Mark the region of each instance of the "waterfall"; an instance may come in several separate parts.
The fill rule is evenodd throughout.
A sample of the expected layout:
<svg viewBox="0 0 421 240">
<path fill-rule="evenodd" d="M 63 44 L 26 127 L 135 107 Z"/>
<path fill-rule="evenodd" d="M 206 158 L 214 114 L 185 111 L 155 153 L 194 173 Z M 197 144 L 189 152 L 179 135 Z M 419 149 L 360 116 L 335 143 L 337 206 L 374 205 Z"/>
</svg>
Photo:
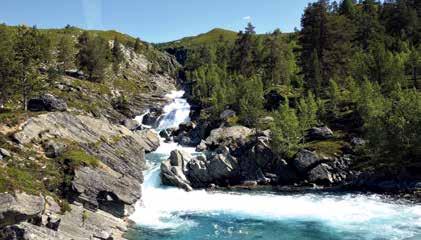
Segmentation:
<svg viewBox="0 0 421 240">
<path fill-rule="evenodd" d="M 142 188 L 142 200 L 138 204 L 135 212 L 130 218 L 138 224 L 141 229 L 148 229 L 152 232 L 159 230 L 155 237 L 147 238 L 137 237 L 133 239 L 256 239 L 271 239 L 280 237 L 276 229 L 284 229 L 283 234 L 292 231 L 288 236 L 305 236 L 307 229 L 315 224 L 318 224 L 314 234 L 326 234 L 311 238 L 305 238 L 301 237 L 284 239 L 421 239 L 421 210 L 421 206 L 394 202 L 377 195 L 349 194 L 336 195 L 332 194 L 280 194 L 268 192 L 264 193 L 210 192 L 199 190 L 188 192 L 176 188 L 162 186 L 160 179 L 160 162 L 167 159 L 172 150 L 179 149 L 195 155 L 195 149 L 180 146 L 173 142 L 166 142 L 162 140 L 159 148 L 153 153 L 147 155 L 149 170 L 144 172 L 145 179 Z M 190 107 L 186 100 L 182 98 L 184 91 L 176 91 L 167 96 L 171 101 L 164 109 L 164 114 L 156 130 L 176 127 L 180 124 L 189 121 Z M 261 221 L 265 222 L 265 226 L 273 226 L 273 229 L 262 230 L 263 226 L 255 225 Z M 335 238 L 344 234 L 349 237 Z M 162 234 L 167 232 L 168 236 L 164 238 Z"/>
</svg>

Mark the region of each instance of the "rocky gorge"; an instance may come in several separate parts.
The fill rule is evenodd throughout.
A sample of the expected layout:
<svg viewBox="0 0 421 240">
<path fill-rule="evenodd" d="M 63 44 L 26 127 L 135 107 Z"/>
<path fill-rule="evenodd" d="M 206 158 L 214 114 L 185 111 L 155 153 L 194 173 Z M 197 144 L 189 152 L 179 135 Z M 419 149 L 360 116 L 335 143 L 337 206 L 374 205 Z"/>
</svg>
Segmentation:
<svg viewBox="0 0 421 240">
<path fill-rule="evenodd" d="M 110 72 L 111 81 L 107 84 L 91 83 L 85 80 L 83 73 L 75 74 L 71 70 L 50 84 L 48 91 L 32 98 L 28 101 L 28 113 L 21 115 L 13 113 L 0 123 L 0 189 L 0 239 L 124 239 L 123 234 L 127 231 L 129 224 L 127 217 L 134 212 L 135 205 L 142 196 L 141 187 L 145 166 L 145 154 L 156 150 L 160 144 L 159 135 L 153 131 L 142 127 L 142 123 L 133 119 L 151 107 L 162 108 L 168 101 L 165 95 L 176 88 L 177 81 L 173 74 L 179 64 L 168 55 L 158 52 L 153 61 L 143 53 L 135 53 L 132 49 L 124 47 L 123 53 L 127 62 L 122 77 Z M 159 60 L 165 69 L 158 73 L 150 71 L 150 66 Z M 118 82 L 120 77 L 125 79 L 124 85 Z"/>
</svg>

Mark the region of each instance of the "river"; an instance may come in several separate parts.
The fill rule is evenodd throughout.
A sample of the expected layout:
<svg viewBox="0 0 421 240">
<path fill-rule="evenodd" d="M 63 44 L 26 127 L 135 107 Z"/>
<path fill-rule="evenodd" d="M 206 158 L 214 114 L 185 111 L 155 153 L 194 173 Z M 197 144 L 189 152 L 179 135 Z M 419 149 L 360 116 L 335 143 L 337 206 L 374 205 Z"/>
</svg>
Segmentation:
<svg viewBox="0 0 421 240">
<path fill-rule="evenodd" d="M 133 240 L 203 240 L 207 239 L 262 240 L 305 240 L 309 239 L 326 240 L 405 240 L 421 240 L 421 206 L 393 201 L 378 195 L 367 195 L 351 193 L 335 194 L 328 193 L 320 194 L 307 193 L 297 194 L 283 194 L 272 192 L 207 192 L 203 190 L 188 192 L 175 188 L 162 186 L 160 180 L 160 162 L 167 159 L 171 151 L 175 149 L 181 149 L 197 155 L 193 148 L 182 147 L 173 142 L 166 143 L 162 140 L 159 148 L 154 152 L 147 155 L 147 164 L 149 168 L 144 174 L 145 178 L 142 188 L 142 200 L 138 204 L 135 212 L 130 218 L 138 225 L 128 233 L 127 238 Z M 190 107 L 186 100 L 182 98 L 184 92 L 176 91 L 166 96 L 172 101 L 164 109 L 164 114 L 156 131 L 176 126 L 189 120 Z"/>
</svg>

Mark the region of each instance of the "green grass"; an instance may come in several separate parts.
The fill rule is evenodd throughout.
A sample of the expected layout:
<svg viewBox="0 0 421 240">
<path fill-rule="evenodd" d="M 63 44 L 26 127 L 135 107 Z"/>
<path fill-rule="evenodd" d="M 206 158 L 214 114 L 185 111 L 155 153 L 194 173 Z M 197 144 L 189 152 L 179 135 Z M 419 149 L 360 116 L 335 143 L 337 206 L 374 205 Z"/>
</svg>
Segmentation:
<svg viewBox="0 0 421 240">
<path fill-rule="evenodd" d="M 232 43 L 236 40 L 237 36 L 237 32 L 232 31 L 219 28 L 216 28 L 206 33 L 195 36 L 183 38 L 179 40 L 171 42 L 159 44 L 156 45 L 160 48 L 169 48 L 185 46 L 189 46 L 189 47 L 213 43 L 217 42 L 220 38 L 222 35 L 224 39 L 229 42 Z"/>
<path fill-rule="evenodd" d="M 342 149 L 346 143 L 342 140 L 334 139 L 330 139 L 332 140 L 319 141 L 311 142 L 304 145 L 305 147 L 313 150 L 318 154 L 322 156 L 331 157 L 342 154 Z"/>
<path fill-rule="evenodd" d="M 71 164 L 76 167 L 85 165 L 86 166 L 94 167 L 98 167 L 100 162 L 100 160 L 94 156 L 87 154 L 85 151 L 77 149 L 73 149 L 68 151 L 63 154 L 62 159 L 70 161 Z"/>
</svg>

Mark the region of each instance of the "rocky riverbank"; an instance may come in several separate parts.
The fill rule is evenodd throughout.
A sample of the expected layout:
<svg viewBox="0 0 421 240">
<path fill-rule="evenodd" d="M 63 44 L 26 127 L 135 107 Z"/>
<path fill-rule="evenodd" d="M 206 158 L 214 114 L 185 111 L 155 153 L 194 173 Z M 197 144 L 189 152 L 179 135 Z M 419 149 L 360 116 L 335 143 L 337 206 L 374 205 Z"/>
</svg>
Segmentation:
<svg viewBox="0 0 421 240">
<path fill-rule="evenodd" d="M 157 51 L 153 59 L 123 46 L 123 52 L 127 66 L 117 74 L 110 72 L 105 83 L 95 83 L 87 81 L 82 74 L 70 70 L 49 84 L 46 92 L 29 100 L 27 112 L 2 109 L 0 127 L 0 239 L 72 239 L 76 240 L 93 239 L 123 239 L 129 224 L 128 216 L 134 211 L 134 205 L 142 196 L 141 187 L 145 165 L 145 154 L 156 150 L 160 143 L 159 137 L 155 132 L 143 128 L 141 123 L 133 119 L 153 107 L 160 109 L 169 101 L 163 96 L 175 89 L 177 84 L 174 74 L 179 64 L 170 56 Z M 159 71 L 150 71 L 151 66 L 158 62 Z M 151 48 L 147 51 L 156 51 Z"/>
<path fill-rule="evenodd" d="M 255 189 L 261 186 L 270 186 L 279 191 L 292 191 L 311 189 L 327 190 L 332 189 L 347 191 L 353 190 L 360 191 L 367 191 L 402 196 L 418 201 L 421 190 L 421 177 L 411 168 L 403 168 L 398 172 L 385 169 L 376 169 L 361 166 L 364 161 L 361 159 L 360 150 L 366 142 L 360 137 L 340 138 L 328 127 L 315 127 L 308 130 L 305 137 L 308 147 L 299 148 L 295 155 L 290 158 L 280 158 L 273 149 L 270 130 L 260 131 L 242 126 L 227 126 L 223 123 L 226 118 L 222 113 L 220 127 L 212 128 L 216 124 L 208 123 L 191 123 L 183 125 L 176 129 L 171 129 L 161 132 L 161 136 L 165 136 L 168 140 L 172 138 L 180 144 L 186 146 L 194 147 L 203 155 L 192 157 L 187 153 L 177 150 L 172 152 L 170 158 L 161 164 L 161 179 L 164 184 L 181 188 L 190 191 L 194 189 L 213 189 L 217 188 L 242 189 Z M 236 115 L 233 111 L 226 111 L 226 115 Z M 336 143 L 340 143 L 339 147 Z"/>
</svg>

